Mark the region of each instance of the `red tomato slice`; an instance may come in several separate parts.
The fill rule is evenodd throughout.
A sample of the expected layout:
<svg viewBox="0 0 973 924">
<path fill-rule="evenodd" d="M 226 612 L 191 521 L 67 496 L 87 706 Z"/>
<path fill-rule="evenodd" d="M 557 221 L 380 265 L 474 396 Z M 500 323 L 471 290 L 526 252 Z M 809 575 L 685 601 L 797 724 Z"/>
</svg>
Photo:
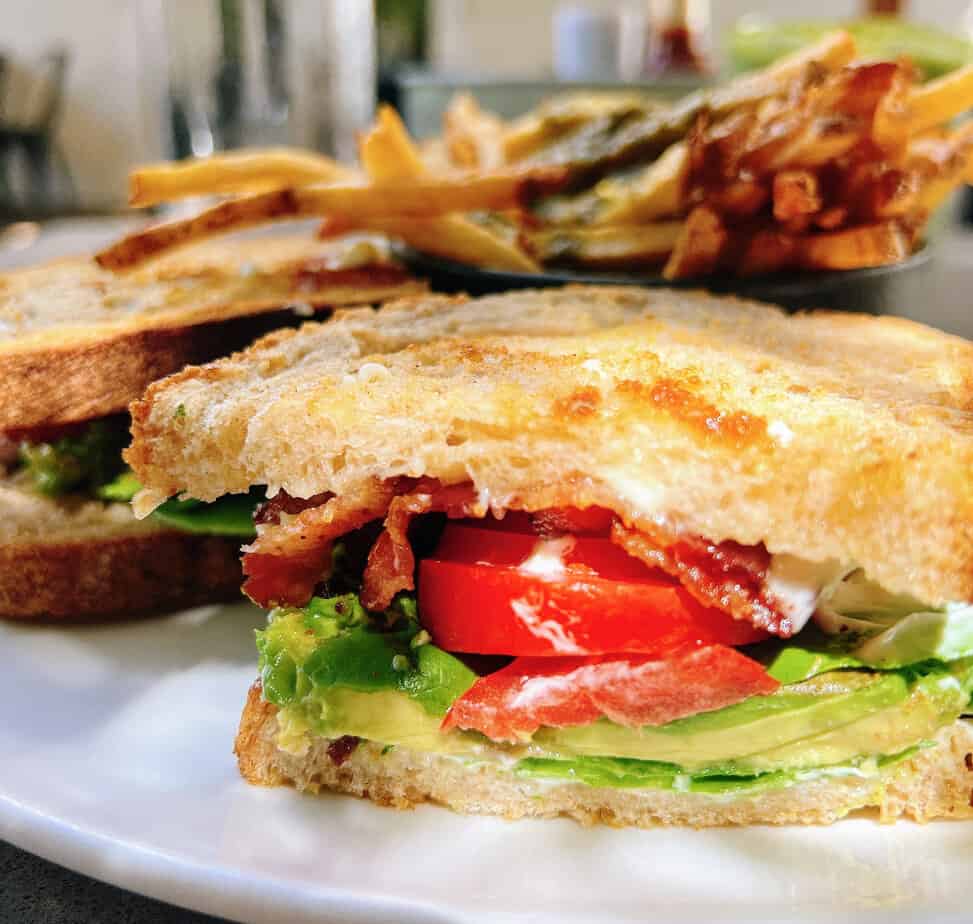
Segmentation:
<svg viewBox="0 0 973 924">
<path fill-rule="evenodd" d="M 479 528 L 470 521 L 448 523 L 434 557 L 419 563 L 419 606 L 422 622 L 440 648 L 460 652 L 530 656 L 602 654 L 626 652 L 660 655 L 710 644 L 741 645 L 767 638 L 766 633 L 696 601 L 674 578 L 648 567 L 606 539 L 568 536 L 545 540 L 532 535 Z"/>
<path fill-rule="evenodd" d="M 531 513 L 520 511 L 508 511 L 501 520 L 489 517 L 476 522 L 477 528 L 546 536 L 553 536 L 568 533 L 576 535 L 594 535 L 607 536 L 616 517 L 612 511 L 599 507 L 578 508 L 572 507 L 564 507 L 541 510 Z"/>
<path fill-rule="evenodd" d="M 452 705 L 441 725 L 444 731 L 456 728 L 477 731 L 496 741 L 522 741 L 542 727 L 568 727 L 588 724 L 603 716 L 616 723 L 631 727 L 660 725 L 684 717 L 729 706 L 752 696 L 772 693 L 780 686 L 760 664 L 729 647 L 714 645 L 660 660 L 642 656 L 519 658 L 501 670 L 480 679 Z"/>
<path fill-rule="evenodd" d="M 551 538 L 544 538 L 531 533 L 515 532 L 508 533 L 489 528 L 480 528 L 475 521 L 465 520 L 447 524 L 433 557 L 437 560 L 461 563 L 516 567 L 526 566 L 527 572 L 543 576 L 552 569 L 565 571 L 565 577 L 580 574 L 594 574 L 611 579 L 634 579 L 653 578 L 679 583 L 660 570 L 650 568 L 607 538 L 567 535 Z"/>
</svg>

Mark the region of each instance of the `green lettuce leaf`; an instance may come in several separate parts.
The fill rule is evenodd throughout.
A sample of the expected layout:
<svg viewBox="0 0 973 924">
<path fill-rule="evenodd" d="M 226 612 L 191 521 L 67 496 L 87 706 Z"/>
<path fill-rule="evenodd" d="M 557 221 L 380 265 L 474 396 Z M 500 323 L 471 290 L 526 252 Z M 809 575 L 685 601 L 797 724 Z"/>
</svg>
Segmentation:
<svg viewBox="0 0 973 924">
<path fill-rule="evenodd" d="M 120 454 L 129 441 L 127 426 L 116 418 L 93 421 L 76 435 L 68 436 L 49 442 L 35 443 L 22 443 L 19 449 L 20 463 L 27 472 L 36 490 L 49 496 L 58 496 L 72 491 L 88 489 L 97 491 L 100 487 L 112 481 L 125 466 Z"/>
<path fill-rule="evenodd" d="M 520 777 L 578 782 L 595 787 L 620 788 L 646 788 L 717 794 L 730 794 L 783 786 L 820 777 L 848 775 L 871 776 L 886 768 L 910 757 L 930 743 L 924 742 L 895 754 L 863 759 L 848 764 L 801 770 L 779 770 L 762 773 L 735 772 L 729 768 L 716 767 L 689 772 L 674 764 L 630 759 L 600 757 L 550 758 L 524 758 L 515 763 L 514 772 Z"/>
<path fill-rule="evenodd" d="M 159 522 L 184 532 L 244 539 L 252 539 L 256 535 L 252 512 L 261 499 L 260 491 L 254 488 L 248 495 L 227 495 L 211 503 L 206 503 L 192 499 L 167 501 L 153 512 L 152 517 Z M 126 469 L 110 482 L 98 488 L 95 493 L 102 500 L 129 503 L 142 487 L 132 470 Z"/>
</svg>

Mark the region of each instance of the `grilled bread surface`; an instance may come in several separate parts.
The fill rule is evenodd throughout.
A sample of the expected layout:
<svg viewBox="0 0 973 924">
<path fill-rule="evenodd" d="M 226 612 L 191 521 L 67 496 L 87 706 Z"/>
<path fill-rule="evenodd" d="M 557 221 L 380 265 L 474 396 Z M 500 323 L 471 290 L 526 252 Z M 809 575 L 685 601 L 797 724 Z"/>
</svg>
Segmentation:
<svg viewBox="0 0 973 924">
<path fill-rule="evenodd" d="M 134 443 L 127 456 L 147 490 L 139 500 L 142 512 L 179 491 L 207 500 L 257 484 L 300 497 L 358 491 L 374 479 L 427 475 L 449 484 L 471 480 L 483 499 L 500 508 L 600 503 L 632 522 L 663 516 L 673 527 L 717 541 L 764 542 L 771 552 L 856 565 L 891 591 L 908 592 L 932 604 L 973 597 L 973 344 L 905 320 L 826 312 L 789 316 L 770 306 L 691 292 L 660 289 L 568 287 L 472 299 L 435 297 L 406 300 L 391 307 L 345 311 L 329 322 L 272 334 L 239 355 L 156 382 L 133 408 Z"/>
<path fill-rule="evenodd" d="M 104 271 L 88 258 L 68 259 L 0 275 L 0 430 L 79 421 L 120 411 L 152 381 L 184 367 L 240 348 L 256 337 L 295 319 L 293 312 L 268 314 L 289 305 L 310 312 L 312 308 L 348 304 L 376 303 L 425 289 L 394 264 L 353 265 L 370 257 L 369 252 L 348 252 L 356 244 L 318 242 L 303 235 L 210 243 L 187 250 L 123 276 Z M 343 260 L 351 266 L 335 269 Z"/>
</svg>

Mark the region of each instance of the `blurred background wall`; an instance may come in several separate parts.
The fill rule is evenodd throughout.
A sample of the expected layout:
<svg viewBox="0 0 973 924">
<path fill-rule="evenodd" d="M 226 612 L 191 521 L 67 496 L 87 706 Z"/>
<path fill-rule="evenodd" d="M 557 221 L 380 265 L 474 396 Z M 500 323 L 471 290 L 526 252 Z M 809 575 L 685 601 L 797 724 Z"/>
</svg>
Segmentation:
<svg viewBox="0 0 973 924">
<path fill-rule="evenodd" d="M 123 203 L 125 171 L 136 162 L 189 153 L 206 153 L 208 131 L 215 148 L 235 140 L 305 144 L 326 149 L 334 146 L 334 138 L 351 138 L 350 129 L 371 106 L 373 62 L 360 44 L 373 10 L 372 0 L 262 0 L 257 19 L 244 11 L 258 6 L 250 0 L 0 0 L 0 121 L 5 125 L 28 123 L 50 100 L 40 89 L 51 77 L 51 55 L 61 51 L 64 65 L 51 132 L 62 186 L 67 186 L 75 209 L 103 209 Z M 451 75 L 544 78 L 552 73 L 552 18 L 561 0 L 402 0 L 378 4 L 380 9 L 411 15 L 420 10 L 426 68 Z M 715 0 L 710 4 L 713 40 L 717 53 L 728 29 L 745 13 L 762 13 L 773 17 L 854 16 L 862 5 L 848 0 L 819 0 L 811 7 L 805 2 L 752 3 L 745 0 Z M 221 21 L 235 24 L 228 36 L 237 43 L 262 42 L 268 48 L 267 57 L 237 73 L 236 118 L 247 130 L 235 134 L 205 111 L 221 91 L 220 57 L 229 39 Z M 907 11 L 913 18 L 961 32 L 968 3 L 960 0 L 913 0 Z M 587 9 L 644 11 L 646 4 L 632 0 L 583 0 Z M 275 79 L 287 83 L 287 130 L 275 126 Z M 274 64 L 280 53 L 275 29 L 282 28 L 288 52 L 285 63 Z M 247 95 L 246 86 L 271 88 Z M 13 174 L 29 168 L 14 164 Z"/>
<path fill-rule="evenodd" d="M 137 5 L 125 0 L 0 0 L 0 53 L 4 60 L 3 78 L 0 82 L 0 113 L 6 123 L 31 124 L 43 103 L 46 57 L 60 48 L 68 57 L 56 127 L 56 139 L 70 165 L 79 192 L 91 206 L 119 200 L 119 182 L 129 164 L 153 153 L 141 126 L 138 79 L 140 66 L 135 42 Z"/>
<path fill-rule="evenodd" d="M 474 71 L 506 76 L 537 77 L 551 73 L 552 41 L 551 19 L 563 0 L 430 0 L 430 58 L 435 66 L 451 72 Z M 861 13 L 864 4 L 850 0 L 784 0 L 756 3 L 751 0 L 714 0 L 710 5 L 712 33 L 717 46 L 736 21 L 745 14 L 760 14 L 779 19 L 818 17 L 852 17 Z M 969 4 L 963 0 L 913 0 L 906 8 L 907 13 L 918 20 L 951 29 L 959 28 Z M 584 0 L 574 5 L 596 10 L 644 11 L 648 4 L 637 0 Z"/>
</svg>

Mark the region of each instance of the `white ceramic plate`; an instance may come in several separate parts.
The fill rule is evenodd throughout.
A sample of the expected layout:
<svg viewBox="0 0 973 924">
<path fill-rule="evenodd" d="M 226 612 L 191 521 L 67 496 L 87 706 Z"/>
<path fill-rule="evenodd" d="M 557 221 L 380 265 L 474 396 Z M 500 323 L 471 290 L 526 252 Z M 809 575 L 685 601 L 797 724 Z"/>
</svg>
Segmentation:
<svg viewBox="0 0 973 924">
<path fill-rule="evenodd" d="M 263 615 L 243 605 L 201 609 L 171 618 L 118 626 L 67 629 L 0 626 L 0 837 L 71 868 L 157 898 L 234 919 L 257 922 L 400 922 L 727 921 L 967 921 L 969 858 L 973 853 L 973 823 L 880 826 L 865 818 L 830 827 L 699 831 L 586 829 L 567 821 L 519 822 L 461 817 L 433 807 L 400 813 L 347 797 L 304 797 L 287 789 L 251 789 L 239 779 L 230 747 L 255 662 L 252 633 Z"/>
</svg>

